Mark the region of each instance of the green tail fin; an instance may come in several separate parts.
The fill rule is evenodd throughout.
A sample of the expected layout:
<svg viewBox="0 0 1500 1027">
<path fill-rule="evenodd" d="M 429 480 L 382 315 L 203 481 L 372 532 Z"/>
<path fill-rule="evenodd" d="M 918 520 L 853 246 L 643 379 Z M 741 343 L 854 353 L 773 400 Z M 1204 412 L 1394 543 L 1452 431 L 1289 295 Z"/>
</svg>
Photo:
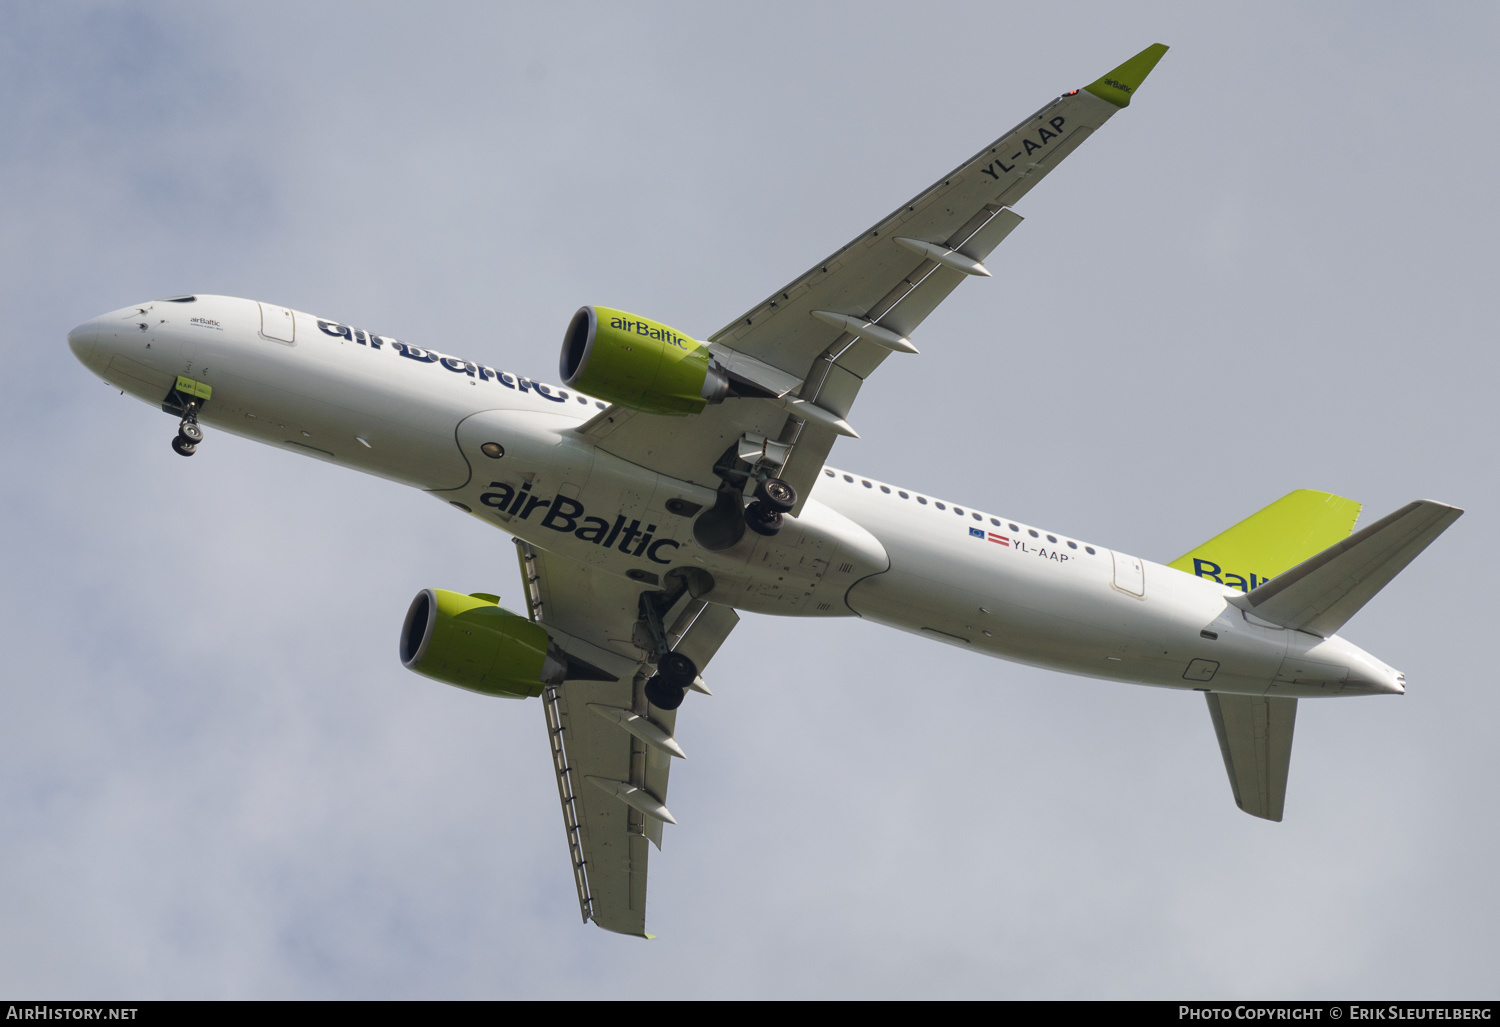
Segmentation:
<svg viewBox="0 0 1500 1027">
<path fill-rule="evenodd" d="M 1328 493 L 1304 489 L 1295 490 L 1167 565 L 1184 572 L 1218 581 L 1247 592 L 1349 536 L 1362 508 L 1358 502 Z"/>
</svg>

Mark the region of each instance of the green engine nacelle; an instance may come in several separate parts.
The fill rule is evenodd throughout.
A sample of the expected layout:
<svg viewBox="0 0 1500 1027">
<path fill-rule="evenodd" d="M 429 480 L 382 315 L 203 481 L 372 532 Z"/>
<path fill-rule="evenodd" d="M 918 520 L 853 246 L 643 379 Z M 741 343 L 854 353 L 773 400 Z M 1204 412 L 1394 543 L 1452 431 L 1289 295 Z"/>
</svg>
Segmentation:
<svg viewBox="0 0 1500 1027">
<path fill-rule="evenodd" d="M 563 382 L 580 391 L 644 413 L 684 415 L 699 413 L 706 404 L 721 402 L 729 392 L 729 379 L 714 365 L 709 348 L 661 323 L 610 308 L 584 306 L 575 314 L 567 331 L 561 353 L 560 368 Z"/>
<path fill-rule="evenodd" d="M 562 683 L 569 663 L 542 626 L 498 606 L 496 597 L 482 594 L 468 595 L 443 590 L 425 589 L 416 596 L 407 614 L 401 635 L 400 656 L 406 668 L 458 687 L 488 695 L 521 698 L 539 695 L 544 686 Z"/>
</svg>

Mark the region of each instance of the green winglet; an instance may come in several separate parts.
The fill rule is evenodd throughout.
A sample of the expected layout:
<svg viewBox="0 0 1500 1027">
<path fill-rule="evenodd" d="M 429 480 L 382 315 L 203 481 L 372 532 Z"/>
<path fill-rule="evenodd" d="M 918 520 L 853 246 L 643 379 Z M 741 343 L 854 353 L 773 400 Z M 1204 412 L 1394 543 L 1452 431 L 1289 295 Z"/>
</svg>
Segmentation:
<svg viewBox="0 0 1500 1027">
<path fill-rule="evenodd" d="M 1248 591 L 1348 537 L 1353 528 L 1362 505 L 1347 498 L 1312 490 L 1296 490 L 1168 564 L 1172 568 Z"/>
<path fill-rule="evenodd" d="M 1169 48 L 1159 43 L 1150 46 L 1086 87 L 1087 91 L 1121 108 L 1128 106 L 1131 97 Z"/>
</svg>

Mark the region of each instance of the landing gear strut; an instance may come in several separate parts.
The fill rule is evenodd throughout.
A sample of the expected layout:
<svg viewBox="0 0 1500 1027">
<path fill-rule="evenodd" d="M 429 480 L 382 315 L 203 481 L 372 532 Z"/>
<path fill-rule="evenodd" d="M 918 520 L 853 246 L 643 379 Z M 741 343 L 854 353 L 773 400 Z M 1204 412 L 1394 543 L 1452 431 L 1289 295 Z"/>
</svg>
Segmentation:
<svg viewBox="0 0 1500 1027">
<path fill-rule="evenodd" d="M 189 401 L 178 427 L 178 433 L 173 439 L 171 444 L 174 451 L 185 457 L 193 455 L 198 444 L 203 441 L 205 434 L 195 417 L 201 404 L 196 398 Z"/>
<path fill-rule="evenodd" d="M 638 631 L 642 631 L 656 651 L 656 671 L 644 685 L 645 696 L 652 705 L 664 710 L 674 710 L 681 706 L 689 689 L 698 677 L 698 669 L 695 662 L 685 654 L 670 650 L 666 633 L 662 620 L 663 613 L 670 608 L 677 595 L 669 592 L 644 592 L 640 594 Z"/>
</svg>

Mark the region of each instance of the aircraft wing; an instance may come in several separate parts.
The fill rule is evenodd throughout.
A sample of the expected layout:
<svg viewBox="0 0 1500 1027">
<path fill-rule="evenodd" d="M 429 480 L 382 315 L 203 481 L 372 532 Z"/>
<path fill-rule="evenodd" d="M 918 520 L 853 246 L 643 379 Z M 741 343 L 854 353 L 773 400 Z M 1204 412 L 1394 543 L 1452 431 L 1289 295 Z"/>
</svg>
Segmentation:
<svg viewBox="0 0 1500 1027">
<path fill-rule="evenodd" d="M 711 351 L 729 372 L 778 398 L 730 399 L 690 417 L 655 416 L 613 406 L 579 428 L 608 452 L 675 477 L 717 489 L 712 465 L 747 433 L 787 446 L 779 475 L 806 497 L 838 434 L 848 434 L 846 418 L 864 381 L 892 352 L 915 353 L 908 338 L 935 307 L 966 278 L 989 275 L 982 262 L 1022 219 L 1010 208 L 1122 106 L 1168 48 L 1156 43 L 1086 88 L 1057 98 L 847 244 L 709 338 Z"/>
<path fill-rule="evenodd" d="M 529 614 L 575 662 L 590 669 L 586 679 L 572 677 L 544 691 L 543 702 L 571 861 L 583 919 L 613 932 L 644 936 L 649 842 L 661 848 L 663 823 L 675 823 L 665 805 L 671 760 L 683 756 L 673 737 L 678 712 L 649 707 L 644 694 L 647 652 L 636 641 L 640 585 L 517 540 Z M 691 657 L 700 669 L 706 667 L 739 618 L 731 608 L 702 602 L 685 587 L 662 619 L 672 648 Z"/>
</svg>

